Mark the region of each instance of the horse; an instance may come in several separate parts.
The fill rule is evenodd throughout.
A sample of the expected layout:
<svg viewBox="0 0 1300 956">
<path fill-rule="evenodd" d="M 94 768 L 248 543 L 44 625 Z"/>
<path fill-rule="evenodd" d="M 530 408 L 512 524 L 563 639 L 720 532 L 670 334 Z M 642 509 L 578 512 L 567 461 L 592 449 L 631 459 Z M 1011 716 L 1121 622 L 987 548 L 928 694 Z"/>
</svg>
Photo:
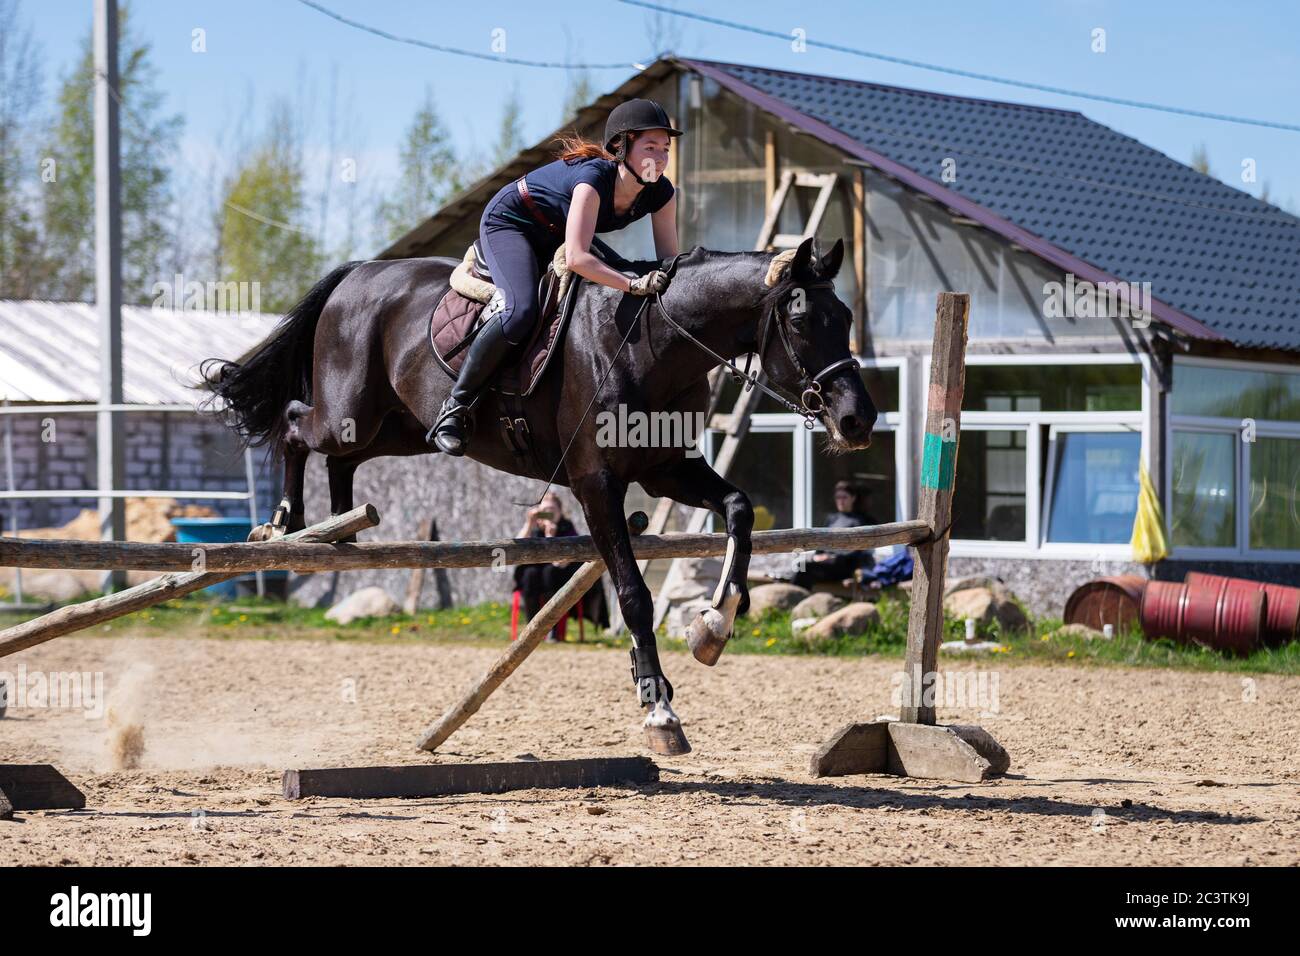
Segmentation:
<svg viewBox="0 0 1300 956">
<path fill-rule="evenodd" d="M 686 633 L 696 659 L 712 665 L 750 602 L 746 583 L 754 512 L 744 491 L 714 471 L 689 440 L 663 445 L 610 439 L 600 413 L 647 417 L 664 413 L 699 422 L 709 406 L 709 371 L 740 356 L 756 354 L 776 397 L 787 407 L 825 425 L 831 454 L 868 447 L 877 415 L 850 350 L 851 311 L 832 291 L 843 257 L 843 239 L 819 256 L 811 237 L 782 253 L 710 251 L 698 246 L 668 262 L 671 285 L 652 302 L 593 282 L 580 283 L 561 350 L 524 406 L 537 460 L 517 456 L 496 423 L 502 414 L 502 396 L 489 388 L 476 401 L 467 456 L 498 470 L 568 486 L 580 504 L 595 545 L 608 568 L 632 642 L 632 673 L 648 748 L 665 756 L 690 752 L 656 649 L 652 596 L 637 566 L 624 509 L 626 490 L 636 481 L 651 495 L 710 510 L 724 519 L 728 539 L 722 574 L 710 606 L 693 620 Z M 326 456 L 332 514 L 351 510 L 354 471 L 372 457 L 438 453 L 425 438 L 452 383 L 437 365 L 428 340 L 430 315 L 447 288 L 456 259 L 431 257 L 346 263 L 319 280 L 261 344 L 239 362 L 210 360 L 203 365 L 204 383 L 247 445 L 267 445 L 284 466 L 284 498 L 274 521 L 278 533 L 304 528 L 304 471 L 310 452 Z M 756 374 L 747 381 L 768 391 Z"/>
</svg>

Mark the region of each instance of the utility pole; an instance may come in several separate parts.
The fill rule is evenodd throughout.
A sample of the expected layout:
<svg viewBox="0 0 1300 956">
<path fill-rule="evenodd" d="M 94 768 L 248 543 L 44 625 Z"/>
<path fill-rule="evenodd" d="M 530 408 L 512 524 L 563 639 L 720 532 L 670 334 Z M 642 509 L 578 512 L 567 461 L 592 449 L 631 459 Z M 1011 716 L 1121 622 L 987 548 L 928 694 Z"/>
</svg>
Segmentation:
<svg viewBox="0 0 1300 956">
<path fill-rule="evenodd" d="M 97 490 L 122 490 L 125 484 L 125 456 L 122 412 L 101 410 L 123 402 L 121 311 L 121 225 L 119 115 L 115 95 L 118 89 L 118 10 L 116 0 L 94 0 L 94 125 L 96 246 L 96 299 L 100 336 L 99 361 L 100 367 L 97 421 Z M 104 540 L 126 540 L 125 499 L 108 496 L 98 499 L 101 533 Z M 107 572 L 104 582 L 104 591 L 124 588 L 126 581 L 125 571 Z"/>
</svg>

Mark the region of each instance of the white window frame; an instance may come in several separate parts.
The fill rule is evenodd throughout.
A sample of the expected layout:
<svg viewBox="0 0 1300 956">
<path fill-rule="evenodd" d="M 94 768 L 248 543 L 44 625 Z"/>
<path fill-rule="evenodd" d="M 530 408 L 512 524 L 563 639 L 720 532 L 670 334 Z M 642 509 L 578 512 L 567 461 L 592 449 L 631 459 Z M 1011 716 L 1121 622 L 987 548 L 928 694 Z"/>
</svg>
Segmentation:
<svg viewBox="0 0 1300 956">
<path fill-rule="evenodd" d="M 1041 436 L 1042 426 L 1080 430 L 1091 429 L 1115 431 L 1133 427 L 1142 433 L 1141 458 L 1150 473 L 1152 449 L 1150 441 L 1153 379 L 1148 355 L 1126 352 L 1068 353 L 966 354 L 966 366 L 1138 365 L 1140 369 L 1140 409 L 1119 412 L 987 411 L 962 411 L 961 430 L 1026 430 L 1026 539 L 1022 542 L 951 538 L 950 554 L 959 557 L 1002 557 L 1022 559 L 1052 559 L 1132 561 L 1132 550 L 1130 544 L 1046 543 L 1044 539 L 1049 517 L 1043 510 L 1051 504 L 1039 482 L 1045 450 Z M 923 410 L 914 425 L 918 441 L 922 441 L 925 425 Z M 931 356 L 923 358 L 923 381 L 930 381 Z M 1046 482 L 1052 481 L 1051 472 L 1046 472 Z"/>
<path fill-rule="evenodd" d="M 1178 415 L 1173 413 L 1173 391 L 1169 395 L 1169 414 L 1165 423 L 1165 446 L 1167 450 L 1163 489 L 1167 515 L 1173 511 L 1173 443 L 1175 430 L 1229 435 L 1234 437 L 1234 456 L 1236 539 L 1234 546 L 1216 547 L 1175 546 L 1169 529 L 1170 558 L 1176 560 L 1221 560 L 1266 563 L 1300 563 L 1300 550 L 1252 549 L 1249 544 L 1250 478 L 1252 443 L 1241 440 L 1243 423 L 1241 419 L 1204 416 Z M 1174 364 L 1244 371 L 1276 372 L 1300 376 L 1300 366 L 1229 359 L 1218 359 L 1195 356 L 1173 356 Z M 1256 419 L 1255 437 L 1300 440 L 1300 422 Z"/>
</svg>

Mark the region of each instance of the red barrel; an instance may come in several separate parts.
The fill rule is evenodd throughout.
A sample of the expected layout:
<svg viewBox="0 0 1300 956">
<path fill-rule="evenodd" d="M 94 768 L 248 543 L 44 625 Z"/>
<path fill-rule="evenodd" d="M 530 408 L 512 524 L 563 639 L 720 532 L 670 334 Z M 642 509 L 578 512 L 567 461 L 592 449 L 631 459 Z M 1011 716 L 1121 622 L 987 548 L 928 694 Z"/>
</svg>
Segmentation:
<svg viewBox="0 0 1300 956">
<path fill-rule="evenodd" d="M 1295 639 L 1300 628 L 1300 588 L 1265 583 L 1198 572 L 1189 572 L 1186 576 L 1186 583 L 1190 587 L 1210 584 L 1216 582 L 1243 581 L 1263 591 L 1267 596 L 1266 613 L 1261 640 L 1268 646 L 1279 646 Z"/>
<path fill-rule="evenodd" d="M 1220 629 L 1220 615 L 1222 595 L 1229 580 L 1225 579 L 1195 584 L 1188 582 L 1184 583 L 1183 613 L 1179 635 L 1184 640 L 1208 644 L 1212 646 Z"/>
<path fill-rule="evenodd" d="M 1259 646 L 1266 618 L 1267 593 L 1254 582 L 1232 578 L 1219 592 L 1218 628 L 1214 639 L 1208 642 L 1213 648 L 1246 655 Z M 1189 593 L 1193 588 L 1189 584 Z"/>
<path fill-rule="evenodd" d="M 1179 641 L 1183 640 L 1183 616 L 1187 590 L 1186 584 L 1153 580 L 1148 582 L 1143 595 L 1140 612 L 1143 631 L 1149 637 L 1167 637 Z"/>
<path fill-rule="evenodd" d="M 1081 624 L 1099 631 L 1103 630 L 1105 624 L 1112 624 L 1117 635 L 1139 624 L 1143 592 L 1148 582 L 1146 578 L 1136 575 L 1122 575 L 1095 579 L 1077 588 L 1070 596 L 1065 605 L 1064 620 L 1066 624 Z"/>
</svg>

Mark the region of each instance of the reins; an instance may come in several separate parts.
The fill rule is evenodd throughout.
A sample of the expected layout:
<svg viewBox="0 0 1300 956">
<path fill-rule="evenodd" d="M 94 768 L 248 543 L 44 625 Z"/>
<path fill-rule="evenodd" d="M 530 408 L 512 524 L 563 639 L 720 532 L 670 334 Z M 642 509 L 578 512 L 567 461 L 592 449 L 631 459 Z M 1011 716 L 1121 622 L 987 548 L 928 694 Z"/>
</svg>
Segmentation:
<svg viewBox="0 0 1300 956">
<path fill-rule="evenodd" d="M 811 430 L 815 427 L 817 415 L 825 408 L 821 393 L 821 380 L 845 367 L 857 367 L 857 361 L 851 356 L 830 364 L 814 375 L 809 375 L 793 349 L 775 303 L 764 315 L 757 345 L 757 355 L 765 354 L 773 324 L 789 360 L 800 375 L 801 405 L 797 405 L 759 380 L 759 372 L 749 372 L 754 352 L 748 353 L 743 371 L 733 362 L 714 351 L 676 321 L 664 306 L 661 293 L 655 293 L 653 299 L 665 321 L 674 329 L 720 364 L 729 369 L 736 384 L 744 383 L 745 391 L 756 386 L 791 412 L 802 417 L 805 428 Z M 541 495 L 532 505 L 538 504 L 550 489 L 599 392 L 616 363 L 633 329 L 637 328 L 651 298 L 646 296 L 584 410 L 583 415 L 566 445 Z M 831 280 L 820 280 L 801 286 L 806 289 L 834 288 Z M 670 274 L 680 254 L 669 267 Z M 530 506 L 524 502 L 513 502 L 520 506 Z"/>
</svg>

